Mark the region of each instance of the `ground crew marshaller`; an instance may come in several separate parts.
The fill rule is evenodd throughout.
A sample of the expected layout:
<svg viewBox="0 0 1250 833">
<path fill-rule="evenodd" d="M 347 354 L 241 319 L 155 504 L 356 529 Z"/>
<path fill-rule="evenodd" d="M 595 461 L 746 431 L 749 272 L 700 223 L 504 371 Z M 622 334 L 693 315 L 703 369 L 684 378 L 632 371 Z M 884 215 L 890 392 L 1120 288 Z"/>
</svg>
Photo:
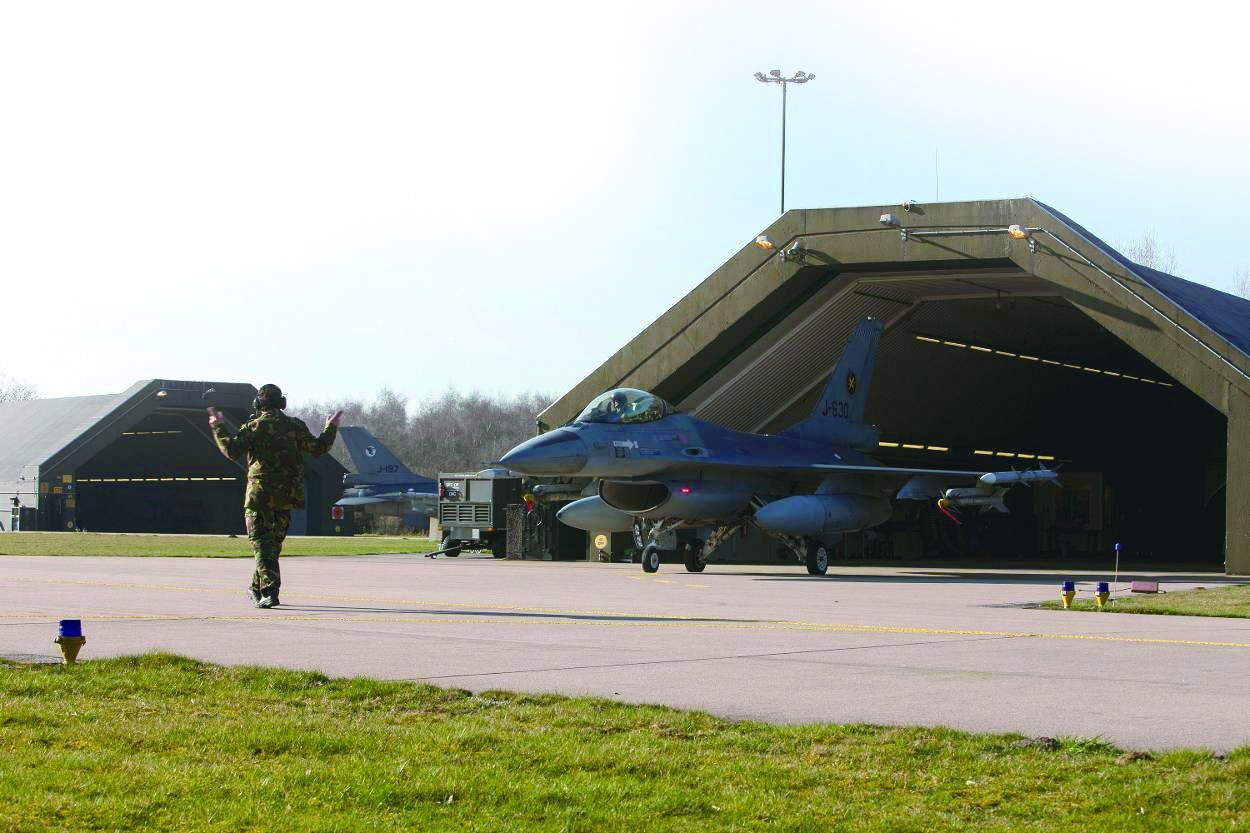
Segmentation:
<svg viewBox="0 0 1250 833">
<path fill-rule="evenodd" d="M 305 507 L 303 455 L 322 456 L 332 447 L 342 411 L 328 418 L 321 436 L 314 437 L 303 421 L 285 414 L 286 400 L 278 386 L 268 383 L 260 388 L 254 401 L 255 415 L 233 435 L 225 425 L 220 410 L 208 407 L 209 423 L 220 451 L 231 460 L 246 454 L 248 473 L 244 504 L 245 525 L 256 559 L 256 567 L 248 594 L 257 608 L 267 609 L 278 606 L 280 585 L 279 556 L 289 527 L 291 511 Z"/>
</svg>

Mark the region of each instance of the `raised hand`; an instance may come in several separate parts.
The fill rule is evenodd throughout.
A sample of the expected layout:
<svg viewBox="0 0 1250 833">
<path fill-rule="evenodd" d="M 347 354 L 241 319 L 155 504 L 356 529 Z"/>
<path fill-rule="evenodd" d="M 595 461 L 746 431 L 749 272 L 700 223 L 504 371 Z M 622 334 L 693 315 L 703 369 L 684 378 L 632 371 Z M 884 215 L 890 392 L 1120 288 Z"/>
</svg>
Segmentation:
<svg viewBox="0 0 1250 833">
<path fill-rule="evenodd" d="M 215 428 L 223 423 L 223 416 L 222 412 L 214 407 L 207 407 L 208 421 L 210 428 Z"/>
<path fill-rule="evenodd" d="M 338 427 L 344 412 L 341 409 L 336 411 L 333 415 L 329 416 L 326 421 L 326 427 L 334 426 L 336 428 Z"/>
</svg>

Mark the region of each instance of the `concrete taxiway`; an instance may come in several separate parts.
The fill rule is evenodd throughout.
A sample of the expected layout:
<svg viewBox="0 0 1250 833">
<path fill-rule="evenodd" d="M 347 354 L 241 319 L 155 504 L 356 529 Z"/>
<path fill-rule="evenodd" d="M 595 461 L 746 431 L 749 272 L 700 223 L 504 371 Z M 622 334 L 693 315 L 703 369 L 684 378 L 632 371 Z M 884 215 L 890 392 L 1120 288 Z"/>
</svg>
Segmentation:
<svg viewBox="0 0 1250 833">
<path fill-rule="evenodd" d="M 0 557 L 0 656 L 53 656 L 56 620 L 81 617 L 87 639 L 83 659 L 164 650 L 220 663 L 269 665 L 435 683 L 478 691 L 492 688 L 596 695 L 624 701 L 703 709 L 725 717 L 771 721 L 941 725 L 977 731 L 1100 737 L 1130 748 L 1204 747 L 1222 752 L 1250 742 L 1250 710 L 1245 707 L 1250 668 L 1250 620 L 1044 611 L 1021 606 L 1055 597 L 1062 577 L 1078 578 L 1084 598 L 1103 575 L 1028 571 L 833 566 L 827 578 L 810 578 L 798 567 L 711 566 L 701 575 L 668 565 L 652 576 L 633 565 L 509 562 L 486 558 L 428 559 L 413 555 L 283 559 L 283 607 L 255 611 L 243 594 L 252 564 L 236 559 Z M 1216 574 L 1154 574 L 1172 589 L 1231 581 Z"/>
</svg>

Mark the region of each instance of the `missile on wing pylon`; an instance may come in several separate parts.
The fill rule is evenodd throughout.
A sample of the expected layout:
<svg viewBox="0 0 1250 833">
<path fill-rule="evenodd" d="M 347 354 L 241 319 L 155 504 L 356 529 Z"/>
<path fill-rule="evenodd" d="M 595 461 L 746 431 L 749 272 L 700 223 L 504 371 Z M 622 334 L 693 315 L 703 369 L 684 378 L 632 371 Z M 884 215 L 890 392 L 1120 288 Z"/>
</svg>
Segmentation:
<svg viewBox="0 0 1250 833">
<path fill-rule="evenodd" d="M 1058 473 L 1050 469 L 1041 468 L 1034 470 L 999 472 L 991 472 L 983 474 L 978 481 L 982 486 L 990 487 L 1007 486 L 1019 483 L 1048 482 L 1058 483 Z"/>
</svg>

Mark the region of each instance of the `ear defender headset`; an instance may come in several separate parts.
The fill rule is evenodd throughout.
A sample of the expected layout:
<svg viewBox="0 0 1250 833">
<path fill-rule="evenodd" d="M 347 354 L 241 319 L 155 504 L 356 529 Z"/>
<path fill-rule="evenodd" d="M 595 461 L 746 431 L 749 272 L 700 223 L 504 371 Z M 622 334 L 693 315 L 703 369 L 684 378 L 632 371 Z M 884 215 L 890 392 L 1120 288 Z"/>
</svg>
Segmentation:
<svg viewBox="0 0 1250 833">
<path fill-rule="evenodd" d="M 260 387 L 253 401 L 253 408 L 256 413 L 266 410 L 284 410 L 287 405 L 287 400 L 277 385 L 271 384 L 266 384 Z"/>
</svg>

